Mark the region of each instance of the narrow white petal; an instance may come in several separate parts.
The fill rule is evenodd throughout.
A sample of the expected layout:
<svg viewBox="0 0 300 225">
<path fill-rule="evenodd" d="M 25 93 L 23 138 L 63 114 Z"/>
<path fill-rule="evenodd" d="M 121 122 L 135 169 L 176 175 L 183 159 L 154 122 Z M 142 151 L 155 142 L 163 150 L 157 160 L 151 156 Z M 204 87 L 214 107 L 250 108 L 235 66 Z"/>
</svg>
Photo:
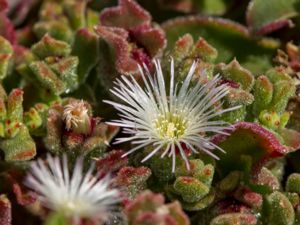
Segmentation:
<svg viewBox="0 0 300 225">
<path fill-rule="evenodd" d="M 220 147 L 210 142 L 208 137 L 205 137 L 207 133 L 221 134 L 228 135 L 227 130 L 232 129 L 228 123 L 217 120 L 220 115 L 237 109 L 241 106 L 236 106 L 224 109 L 222 106 L 222 100 L 229 92 L 229 87 L 225 84 L 219 85 L 221 78 L 218 74 L 208 81 L 207 80 L 206 71 L 202 70 L 200 75 L 196 75 L 199 79 L 198 83 L 194 84 L 192 80 L 198 64 L 194 61 L 186 77 L 182 83 L 175 83 L 175 69 L 174 60 L 171 58 L 170 69 L 170 81 L 166 82 L 160 62 L 156 60 L 153 61 L 156 72 L 152 76 L 146 66 L 139 68 L 143 84 L 139 82 L 132 76 L 123 76 L 114 82 L 116 86 L 111 91 L 116 97 L 120 99 L 123 103 L 108 101 L 103 101 L 115 107 L 119 114 L 120 119 L 111 121 L 108 124 L 119 126 L 123 128 L 123 132 L 127 137 L 117 138 L 116 143 L 130 142 L 136 146 L 129 150 L 124 156 L 131 154 L 147 146 L 152 146 L 153 150 L 141 161 L 144 162 L 154 156 L 158 151 L 162 151 L 161 157 L 172 156 L 172 171 L 175 172 L 176 154 L 177 149 L 185 162 L 188 169 L 189 167 L 189 161 L 182 145 L 187 147 L 196 155 L 200 150 L 215 158 L 219 158 L 211 151 L 215 149 L 223 151 Z M 169 84 L 169 91 L 166 90 L 166 83 Z"/>
</svg>

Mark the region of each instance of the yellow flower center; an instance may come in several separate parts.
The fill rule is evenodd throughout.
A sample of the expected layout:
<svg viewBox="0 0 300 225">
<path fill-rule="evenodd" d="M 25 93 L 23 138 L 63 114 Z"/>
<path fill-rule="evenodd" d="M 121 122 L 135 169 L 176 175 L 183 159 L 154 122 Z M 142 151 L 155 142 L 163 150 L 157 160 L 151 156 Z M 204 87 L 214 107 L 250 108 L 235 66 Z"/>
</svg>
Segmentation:
<svg viewBox="0 0 300 225">
<path fill-rule="evenodd" d="M 182 118 L 182 116 L 178 114 L 174 113 L 169 113 L 165 114 L 159 114 L 155 120 L 154 121 L 154 126 L 156 129 L 158 134 L 161 139 L 177 139 L 181 137 L 185 132 L 187 124 L 187 123 L 186 119 Z"/>
</svg>

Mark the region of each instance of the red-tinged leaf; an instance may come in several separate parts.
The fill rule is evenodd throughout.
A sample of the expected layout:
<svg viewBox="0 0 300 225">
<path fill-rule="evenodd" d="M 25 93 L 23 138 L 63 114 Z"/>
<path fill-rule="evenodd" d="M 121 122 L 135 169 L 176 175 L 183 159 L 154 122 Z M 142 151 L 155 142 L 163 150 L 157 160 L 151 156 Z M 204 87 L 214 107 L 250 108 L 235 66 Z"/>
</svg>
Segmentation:
<svg viewBox="0 0 300 225">
<path fill-rule="evenodd" d="M 13 49 L 13 54 L 14 64 L 17 66 L 24 62 L 26 58 L 25 58 L 27 53 L 28 55 L 29 53 L 29 49 L 26 48 L 20 45 L 14 45 L 13 47 L 14 51 Z"/>
<path fill-rule="evenodd" d="M 177 201 L 168 204 L 168 208 L 171 216 L 176 220 L 179 225 L 190 225 L 189 218 L 183 211 L 181 207 L 181 204 Z"/>
<path fill-rule="evenodd" d="M 12 20 L 15 25 L 18 25 L 24 21 L 29 12 L 33 5 L 37 3 L 35 0 L 22 0 L 20 1 L 12 1 L 11 0 L 12 4 L 10 4 L 10 13 L 13 9 L 13 13 L 11 16 Z"/>
<path fill-rule="evenodd" d="M 123 167 L 118 173 L 118 182 L 120 185 L 124 185 L 124 186 L 133 184 L 134 183 L 138 183 L 143 182 L 147 180 L 151 174 L 151 170 L 149 168 L 145 167 L 137 167 L 139 168 L 131 167 Z"/>
<path fill-rule="evenodd" d="M 118 72 L 122 74 L 133 74 L 137 72 L 138 70 L 138 65 L 136 61 L 131 58 L 131 53 L 130 55 L 131 47 L 127 40 L 128 34 L 126 30 L 119 28 L 114 28 L 102 26 L 97 26 L 96 29 L 97 34 L 106 42 L 107 42 L 109 46 L 114 53 L 115 59 L 115 67 Z"/>
<path fill-rule="evenodd" d="M 128 163 L 128 159 L 127 157 L 123 157 L 121 156 L 125 153 L 124 152 L 123 150 L 112 150 L 105 156 L 101 159 L 98 159 L 96 162 L 97 167 L 100 172 L 111 173 L 117 172 L 119 170 L 123 167 L 125 167 Z"/>
<path fill-rule="evenodd" d="M 145 167 L 140 167 L 136 168 L 132 167 L 122 167 L 117 174 L 116 180 L 116 184 L 124 189 L 124 196 L 125 194 L 128 199 L 134 199 L 137 194 L 143 190 L 147 189 L 147 181 L 148 179 L 151 175 L 151 171 L 149 168 Z"/>
<path fill-rule="evenodd" d="M 285 52 L 283 52 L 279 51 L 277 56 L 276 59 L 280 65 L 282 65 L 285 67 L 290 67 L 295 73 L 300 72 L 300 53 L 299 46 L 294 45 L 292 42 L 290 42 L 286 44 L 286 55 Z"/>
<path fill-rule="evenodd" d="M 155 211 L 159 206 L 163 205 L 165 200 L 163 195 L 159 194 L 155 194 L 149 191 L 144 191 L 133 200 L 126 205 L 125 212 L 128 216 L 133 218 L 136 217 L 139 212 L 138 213 L 138 209 L 144 206 L 146 207 L 143 207 L 145 211 Z"/>
<path fill-rule="evenodd" d="M 292 22 L 289 20 L 278 20 L 280 21 L 275 21 L 262 27 L 255 32 L 260 35 L 264 35 L 272 32 L 283 28 L 286 27 L 290 26 L 290 27 L 292 26 Z"/>
<path fill-rule="evenodd" d="M 168 215 L 162 215 L 155 213 L 149 212 L 147 212 L 140 215 L 136 218 L 132 224 L 135 225 L 154 225 L 158 224 L 165 225 L 179 225 L 176 221 L 175 219 Z"/>
<path fill-rule="evenodd" d="M 8 8 L 8 4 L 6 0 L 0 0 L 0 12 L 1 12 L 7 9 Z"/>
<path fill-rule="evenodd" d="M 12 220 L 11 209 L 11 204 L 8 198 L 4 195 L 0 195 L 0 225 L 11 225 Z"/>
<path fill-rule="evenodd" d="M 263 197 L 261 194 L 254 192 L 250 189 L 247 187 L 241 187 L 234 193 L 234 197 L 243 203 L 244 203 L 248 206 L 252 208 L 259 209 L 262 207 L 263 201 Z"/>
<path fill-rule="evenodd" d="M 0 35 L 2 36 L 8 40 L 13 44 L 17 43 L 16 42 L 16 35 L 13 24 L 11 22 L 8 18 L 5 13 L 1 12 L 0 13 Z"/>
<path fill-rule="evenodd" d="M 295 6 L 299 0 L 288 0 L 290 1 L 282 0 L 267 0 L 269 1 L 261 0 L 251 0 L 248 6 L 247 13 L 247 22 L 252 31 L 256 33 L 261 35 L 269 33 L 282 28 L 290 25 L 292 23 L 289 19 L 297 15 L 297 10 Z"/>
<path fill-rule="evenodd" d="M 166 44 L 166 40 L 164 31 L 161 28 L 157 27 L 152 27 L 148 24 L 144 24 L 144 25 L 139 26 L 132 29 L 131 32 L 135 39 L 137 43 L 142 45 L 149 53 L 151 57 L 153 57 L 157 55 L 161 50 L 165 48 Z"/>
<path fill-rule="evenodd" d="M 247 155 L 251 156 L 254 164 L 264 161 L 270 158 L 278 157 L 282 156 L 288 152 L 288 149 L 282 145 L 275 135 L 268 130 L 255 123 L 245 122 L 240 122 L 232 126 L 234 128 L 231 130 L 227 130 L 228 135 L 219 134 L 212 137 L 212 142 L 220 146 L 226 153 L 215 153 L 221 158 L 218 162 L 218 166 L 220 166 L 223 174 L 233 169 L 239 169 L 244 168 L 244 163 L 240 159 L 240 155 Z"/>
<path fill-rule="evenodd" d="M 210 225 L 230 224 L 237 224 L 241 225 L 243 224 L 252 225 L 256 225 L 258 221 L 257 220 L 256 216 L 250 213 L 229 213 L 231 214 L 226 214 L 220 215 L 214 218 L 210 223 Z"/>
<path fill-rule="evenodd" d="M 28 205 L 32 204 L 36 201 L 37 197 L 35 193 L 30 191 L 24 192 L 21 187 L 18 183 L 14 183 L 13 186 L 13 192 L 15 193 L 17 201 L 20 205 Z"/>
<path fill-rule="evenodd" d="M 100 14 L 100 20 L 102 25 L 110 26 L 115 27 L 121 27 L 126 29 L 135 27 L 136 26 L 143 24 L 149 24 L 151 20 L 151 15 L 135 2 L 136 1 L 130 0 L 119 0 L 119 6 L 108 8 L 103 10 Z"/>
<path fill-rule="evenodd" d="M 141 65 L 145 64 L 149 70 L 150 71 L 152 72 L 154 68 L 154 66 L 152 62 L 152 59 L 147 55 L 143 49 L 139 48 L 135 49 L 134 48 L 131 52 L 131 56 L 133 60 L 134 59 L 139 65 Z"/>
<path fill-rule="evenodd" d="M 214 209 L 214 213 L 217 215 L 223 214 L 238 213 L 251 213 L 251 208 L 242 203 L 232 199 L 225 199 L 227 200 L 223 200 L 217 203 Z"/>
<path fill-rule="evenodd" d="M 287 129 L 282 129 L 278 131 L 282 138 L 283 138 L 284 142 L 285 145 L 289 148 L 289 152 L 294 151 L 300 149 L 300 132 L 296 131 L 297 130 Z"/>
<path fill-rule="evenodd" d="M 23 161 L 32 159 L 36 154 L 36 147 L 35 143 L 31 137 L 27 128 L 23 124 L 18 128 L 20 129 L 16 136 L 12 138 L 2 140 L 0 143 L 0 147 L 3 151 L 5 155 L 5 160 L 8 161 Z"/>
<path fill-rule="evenodd" d="M 183 211 L 179 203 L 180 202 L 174 202 L 166 205 L 164 202 L 165 200 L 163 194 L 155 194 L 149 191 L 145 191 L 140 194 L 132 201 L 128 203 L 125 207 L 125 212 L 129 220 L 130 224 L 143 225 L 147 224 L 152 225 L 160 224 L 165 225 L 189 225 L 190 223 L 187 216 Z M 168 213 L 158 213 L 162 210 L 166 211 Z"/>
<path fill-rule="evenodd" d="M 183 17 L 180 17 L 166 21 L 160 26 L 165 30 L 168 43 L 167 50 L 172 50 L 178 38 L 188 33 L 192 35 L 195 41 L 200 37 L 204 38 L 208 43 L 218 50 L 218 55 L 215 62 L 223 62 L 227 63 L 236 58 L 243 67 L 250 70 L 255 74 L 262 73 L 272 66 L 272 59 L 275 52 L 275 48 L 269 45 L 265 39 L 264 42 L 259 42 L 251 36 L 247 28 L 242 25 L 227 19 L 198 16 L 187 16 Z"/>
</svg>

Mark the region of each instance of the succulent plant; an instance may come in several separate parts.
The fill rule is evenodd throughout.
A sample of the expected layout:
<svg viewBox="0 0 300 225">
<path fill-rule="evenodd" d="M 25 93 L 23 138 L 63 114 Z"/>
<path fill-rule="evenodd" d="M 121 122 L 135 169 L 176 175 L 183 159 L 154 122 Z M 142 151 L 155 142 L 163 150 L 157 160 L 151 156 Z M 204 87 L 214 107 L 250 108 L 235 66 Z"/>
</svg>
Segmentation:
<svg viewBox="0 0 300 225">
<path fill-rule="evenodd" d="M 112 139 L 118 130 L 118 128 L 113 126 L 107 125 L 104 123 L 100 122 L 100 118 L 94 117 L 92 115 L 91 106 L 86 102 L 75 99 L 67 99 L 61 104 L 55 104 L 48 109 L 47 123 L 46 125 L 47 133 L 44 139 L 45 146 L 51 153 L 60 154 L 70 152 L 76 155 L 85 155 L 90 154 L 96 156 L 104 152 Z"/>
<path fill-rule="evenodd" d="M 146 224 L 153 225 L 157 224 L 170 225 L 188 225 L 189 222 L 187 217 L 182 210 L 179 203 L 175 202 L 167 204 L 164 204 L 164 197 L 159 194 L 155 194 L 149 191 L 145 191 L 136 197 L 136 199 L 126 205 L 125 209 L 128 219 L 128 224 Z"/>
<path fill-rule="evenodd" d="M 1 150 L 4 152 L 6 161 L 13 161 L 28 160 L 33 158 L 36 154 L 36 145 L 29 133 L 29 130 L 23 122 L 23 109 L 22 105 L 23 97 L 23 91 L 20 89 L 14 89 L 8 96 L 1 85 L 1 138 L 0 142 Z"/>
<path fill-rule="evenodd" d="M 299 73 L 300 69 L 299 30 L 300 0 L 225 0 L 156 0 L 108 0 L 104 1 L 92 0 L 0 0 L 0 225 L 102 225 L 300 225 L 300 219 L 300 120 Z"/>
</svg>

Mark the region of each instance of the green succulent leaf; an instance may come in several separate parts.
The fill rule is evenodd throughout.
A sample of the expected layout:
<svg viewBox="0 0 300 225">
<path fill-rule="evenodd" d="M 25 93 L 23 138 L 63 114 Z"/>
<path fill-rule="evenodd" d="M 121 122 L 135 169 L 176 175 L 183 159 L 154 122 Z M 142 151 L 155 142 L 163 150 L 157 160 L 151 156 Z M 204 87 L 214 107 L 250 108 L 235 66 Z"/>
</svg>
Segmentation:
<svg viewBox="0 0 300 225">
<path fill-rule="evenodd" d="M 259 43 L 251 38 L 247 29 L 243 26 L 229 20 L 197 16 L 191 16 L 187 17 L 183 17 L 169 20 L 162 24 L 162 28 L 165 30 L 168 42 L 167 50 L 172 49 L 178 37 L 182 36 L 187 33 L 191 34 L 195 40 L 202 37 L 218 50 L 217 62 L 229 62 L 235 58 L 238 60 L 241 65 L 250 70 L 255 74 L 262 72 L 271 67 L 272 58 L 275 50 Z"/>
</svg>

